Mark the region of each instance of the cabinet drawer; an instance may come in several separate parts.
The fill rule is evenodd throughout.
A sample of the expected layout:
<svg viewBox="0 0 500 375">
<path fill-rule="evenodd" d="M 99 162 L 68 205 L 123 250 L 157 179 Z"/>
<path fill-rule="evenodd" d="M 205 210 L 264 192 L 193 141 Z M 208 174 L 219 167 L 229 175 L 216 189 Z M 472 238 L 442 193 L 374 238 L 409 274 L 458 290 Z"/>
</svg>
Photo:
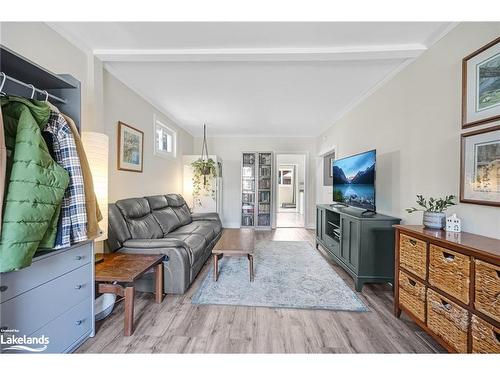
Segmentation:
<svg viewBox="0 0 500 375">
<path fill-rule="evenodd" d="M 0 327 L 5 327 L 18 330 L 20 335 L 24 334 L 29 335 L 83 300 L 91 298 L 92 285 L 91 270 L 92 264 L 88 264 L 84 266 L 42 285 L 6 302 L 0 304 Z"/>
<path fill-rule="evenodd" d="M 404 272 L 400 271 L 399 276 L 399 303 L 417 318 L 423 322 L 425 322 L 426 286 L 414 278 Z"/>
<path fill-rule="evenodd" d="M 470 257 L 432 244 L 430 244 L 429 255 L 429 283 L 434 286 L 463 302 L 468 305 L 469 299 L 470 271 Z"/>
<path fill-rule="evenodd" d="M 468 311 L 464 309 L 438 293 L 428 288 L 427 295 L 427 324 L 428 328 L 447 343 L 451 347 L 460 353 L 467 353 Z"/>
<path fill-rule="evenodd" d="M 476 259 L 475 264 L 475 295 L 474 308 L 489 316 L 499 322 L 500 322 L 500 267 Z"/>
<path fill-rule="evenodd" d="M 92 329 L 92 300 L 89 298 L 69 310 L 34 333 L 33 334 L 34 337 L 44 335 L 49 338 L 49 342 L 47 350 L 43 353 L 61 353 L 69 350 L 75 342 L 84 336 L 89 334 Z"/>
<path fill-rule="evenodd" d="M 53 253 L 40 259 L 35 258 L 31 266 L 20 270 L 2 274 L 0 274 L 0 303 L 10 299 L 33 288 L 52 280 L 85 264 L 90 263 L 92 255 L 92 242 L 87 243 L 63 250 L 54 251 Z"/>
<path fill-rule="evenodd" d="M 413 273 L 420 278 L 425 280 L 426 276 L 426 267 L 427 255 L 426 242 L 403 234 L 401 234 L 399 247 L 400 252 L 399 256 L 401 268 L 402 267 Z"/>
<path fill-rule="evenodd" d="M 472 353 L 493 353 L 500 354 L 500 329 L 490 324 L 477 316 L 473 315 L 472 320 Z"/>
</svg>

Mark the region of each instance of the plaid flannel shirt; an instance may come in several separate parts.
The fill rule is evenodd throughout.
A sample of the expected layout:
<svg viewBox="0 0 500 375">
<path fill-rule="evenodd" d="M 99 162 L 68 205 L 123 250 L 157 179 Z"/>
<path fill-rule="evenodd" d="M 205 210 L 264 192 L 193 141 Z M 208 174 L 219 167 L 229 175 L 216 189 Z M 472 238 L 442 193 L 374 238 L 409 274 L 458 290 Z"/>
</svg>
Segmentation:
<svg viewBox="0 0 500 375">
<path fill-rule="evenodd" d="M 60 248 L 69 246 L 74 243 L 83 241 L 87 239 L 87 224 L 86 203 L 85 198 L 83 176 L 74 138 L 72 134 L 71 129 L 61 114 L 52 111 L 48 122 L 43 131 L 50 135 L 54 159 L 60 165 L 69 173 L 70 181 L 62 202 L 61 209 L 61 213 L 58 226 L 58 231 L 55 244 L 55 248 Z"/>
</svg>

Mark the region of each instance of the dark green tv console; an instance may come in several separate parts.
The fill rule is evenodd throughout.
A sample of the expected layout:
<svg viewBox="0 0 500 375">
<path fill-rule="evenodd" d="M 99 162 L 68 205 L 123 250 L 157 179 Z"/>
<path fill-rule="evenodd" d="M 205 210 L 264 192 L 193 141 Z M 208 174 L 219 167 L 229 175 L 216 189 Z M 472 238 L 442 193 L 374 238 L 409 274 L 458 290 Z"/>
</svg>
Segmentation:
<svg viewBox="0 0 500 375">
<path fill-rule="evenodd" d="M 354 278 L 356 291 L 361 291 L 364 283 L 378 283 L 393 282 L 394 275 L 394 224 L 400 224 L 401 219 L 381 214 L 370 214 L 362 215 L 363 210 L 349 207 L 337 207 L 326 204 L 316 205 L 316 246 L 321 245 L 329 256 Z"/>
</svg>

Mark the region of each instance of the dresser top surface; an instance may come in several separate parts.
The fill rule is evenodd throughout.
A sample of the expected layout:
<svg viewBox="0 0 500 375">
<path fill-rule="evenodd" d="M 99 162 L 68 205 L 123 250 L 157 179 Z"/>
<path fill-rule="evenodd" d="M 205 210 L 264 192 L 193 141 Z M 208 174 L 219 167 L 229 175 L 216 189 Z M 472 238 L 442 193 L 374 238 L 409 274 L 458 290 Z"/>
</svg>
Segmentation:
<svg viewBox="0 0 500 375">
<path fill-rule="evenodd" d="M 432 240 L 435 240 L 449 244 L 456 247 L 469 250 L 473 252 L 485 253 L 500 259 L 500 240 L 498 239 L 482 236 L 466 232 L 447 232 L 443 230 L 435 230 L 426 228 L 421 225 L 395 225 L 394 227 L 403 231 L 416 234 Z"/>
</svg>

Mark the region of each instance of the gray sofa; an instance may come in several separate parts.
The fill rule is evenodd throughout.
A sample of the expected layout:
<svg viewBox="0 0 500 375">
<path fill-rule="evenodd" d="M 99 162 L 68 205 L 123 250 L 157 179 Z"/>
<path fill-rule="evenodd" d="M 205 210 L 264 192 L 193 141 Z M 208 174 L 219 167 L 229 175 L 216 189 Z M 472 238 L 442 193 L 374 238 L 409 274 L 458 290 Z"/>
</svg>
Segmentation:
<svg viewBox="0 0 500 375">
<path fill-rule="evenodd" d="M 218 213 L 195 214 L 191 213 L 183 197 L 177 194 L 169 194 L 140 198 L 123 199 L 109 205 L 109 224 L 108 243 L 110 251 L 116 251 L 126 253 L 159 254 L 167 255 L 164 262 L 164 293 L 182 294 L 187 290 L 209 257 L 212 249 L 222 234 L 222 226 Z M 146 275 L 136 283 L 137 290 L 154 291 L 152 273 Z"/>
</svg>

